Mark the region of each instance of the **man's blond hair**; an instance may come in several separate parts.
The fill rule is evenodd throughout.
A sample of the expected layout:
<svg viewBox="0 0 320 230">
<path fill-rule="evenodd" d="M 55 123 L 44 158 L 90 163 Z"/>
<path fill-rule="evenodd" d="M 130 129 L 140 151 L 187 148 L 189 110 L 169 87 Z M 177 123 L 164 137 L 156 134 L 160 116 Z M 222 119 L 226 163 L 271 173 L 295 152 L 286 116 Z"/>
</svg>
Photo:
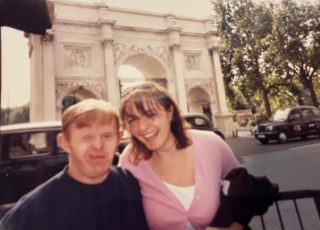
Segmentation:
<svg viewBox="0 0 320 230">
<path fill-rule="evenodd" d="M 62 131 L 64 134 L 68 134 L 68 129 L 71 124 L 75 124 L 77 128 L 80 128 L 92 125 L 92 124 L 97 122 L 101 124 L 104 123 L 111 123 L 113 119 L 116 123 L 118 130 L 119 128 L 119 118 L 118 114 L 116 110 L 112 105 L 107 102 L 103 100 L 97 99 L 85 99 L 69 107 L 63 112 L 62 117 Z"/>
</svg>

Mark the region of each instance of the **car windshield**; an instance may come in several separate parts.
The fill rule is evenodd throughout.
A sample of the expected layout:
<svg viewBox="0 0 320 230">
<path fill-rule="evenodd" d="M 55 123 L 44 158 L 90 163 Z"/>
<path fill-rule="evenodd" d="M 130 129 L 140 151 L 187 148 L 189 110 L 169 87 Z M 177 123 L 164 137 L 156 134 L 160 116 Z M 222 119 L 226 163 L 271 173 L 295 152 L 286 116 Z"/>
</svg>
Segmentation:
<svg viewBox="0 0 320 230">
<path fill-rule="evenodd" d="M 281 110 L 277 110 L 274 114 L 272 118 L 273 121 L 285 121 L 287 118 L 290 110 L 288 109 L 279 109 Z"/>
</svg>

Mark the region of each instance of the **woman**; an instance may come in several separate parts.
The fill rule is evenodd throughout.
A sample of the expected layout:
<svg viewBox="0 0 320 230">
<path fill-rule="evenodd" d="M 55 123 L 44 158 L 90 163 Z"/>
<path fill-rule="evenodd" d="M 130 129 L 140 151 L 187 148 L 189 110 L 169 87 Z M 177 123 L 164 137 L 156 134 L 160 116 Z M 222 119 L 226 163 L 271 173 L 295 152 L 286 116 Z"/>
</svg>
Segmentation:
<svg viewBox="0 0 320 230">
<path fill-rule="evenodd" d="M 238 163 L 230 149 L 222 139 L 212 132 L 187 129 L 176 104 L 166 90 L 154 83 L 146 82 L 140 85 L 128 89 L 123 98 L 120 107 L 120 114 L 124 127 L 131 135 L 131 143 L 123 152 L 120 159 L 120 166 L 131 171 L 140 183 L 145 211 L 150 229 L 177 230 L 184 230 L 205 229 L 213 218 L 219 205 L 219 196 L 221 180 L 231 169 L 238 167 Z"/>
</svg>

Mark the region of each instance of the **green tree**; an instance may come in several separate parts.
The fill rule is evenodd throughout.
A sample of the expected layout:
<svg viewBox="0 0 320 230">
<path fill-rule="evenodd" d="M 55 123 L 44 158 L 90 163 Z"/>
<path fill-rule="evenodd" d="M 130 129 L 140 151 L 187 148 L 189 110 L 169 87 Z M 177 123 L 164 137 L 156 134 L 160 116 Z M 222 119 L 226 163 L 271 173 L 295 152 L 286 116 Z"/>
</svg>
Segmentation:
<svg viewBox="0 0 320 230">
<path fill-rule="evenodd" d="M 317 96 L 319 90 L 320 36 L 320 0 L 316 3 L 300 5 L 292 0 L 284 0 L 278 5 L 271 2 L 258 3 L 251 0 L 214 0 L 221 42 L 220 47 L 221 61 L 229 104 L 234 106 L 237 102 L 239 97 L 238 92 L 242 94 L 245 99 L 245 103 L 251 107 L 255 106 L 252 99 L 262 100 L 265 113 L 270 117 L 272 108 L 277 108 L 282 106 L 309 103 L 310 99 L 315 106 L 319 106 Z"/>
<path fill-rule="evenodd" d="M 222 0 L 215 1 L 213 0 L 211 1 L 214 3 L 215 11 L 217 14 L 217 18 L 219 21 L 220 43 L 220 51 L 221 55 L 220 56 L 226 91 L 227 96 L 229 100 L 231 107 L 234 108 L 238 97 L 238 93 L 237 93 L 235 88 L 233 87 L 234 85 L 235 74 L 233 70 L 233 66 L 232 62 L 235 51 L 234 51 L 236 47 L 238 47 L 240 42 L 240 38 L 233 32 L 234 19 L 232 16 L 232 10 L 230 5 L 224 5 Z"/>
<path fill-rule="evenodd" d="M 319 107 L 315 85 L 318 78 L 319 80 L 320 60 L 320 0 L 317 5 L 309 3 L 307 4 L 298 3 L 292 0 L 285 0 L 280 4 L 278 9 L 274 12 L 273 19 L 273 34 L 269 51 L 269 56 L 277 60 L 276 67 L 280 70 L 285 70 L 286 75 L 289 77 L 298 79 L 299 83 L 305 88 L 301 89 L 298 85 L 288 88 L 294 93 L 298 94 L 299 103 L 303 103 L 302 98 L 303 91 L 305 89 L 309 92 L 313 105 Z"/>
<path fill-rule="evenodd" d="M 272 113 L 268 94 L 277 92 L 279 87 L 289 84 L 287 78 L 280 78 L 275 72 L 273 65 L 266 59 L 269 46 L 269 40 L 272 33 L 272 8 L 264 4 L 258 4 L 250 0 L 231 0 L 226 3 L 221 0 L 216 2 L 215 7 L 219 22 L 219 29 L 221 40 L 221 61 L 225 79 L 228 96 L 235 94 L 229 86 L 234 84 L 238 88 L 246 99 L 249 105 L 251 100 L 258 93 L 263 100 L 266 113 L 270 117 Z"/>
<path fill-rule="evenodd" d="M 3 125 L 19 123 L 29 122 L 29 104 L 27 104 L 25 105 L 12 108 L 7 108 L 1 109 L 1 125 Z"/>
</svg>

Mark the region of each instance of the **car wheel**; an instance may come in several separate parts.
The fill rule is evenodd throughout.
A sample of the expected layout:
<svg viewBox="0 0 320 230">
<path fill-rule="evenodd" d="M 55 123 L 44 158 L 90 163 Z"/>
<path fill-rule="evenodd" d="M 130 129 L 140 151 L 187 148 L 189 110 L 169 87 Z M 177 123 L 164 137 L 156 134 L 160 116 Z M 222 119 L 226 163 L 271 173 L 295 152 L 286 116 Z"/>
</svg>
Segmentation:
<svg viewBox="0 0 320 230">
<path fill-rule="evenodd" d="M 263 144 L 268 144 L 268 140 L 266 139 L 259 139 L 260 143 Z"/>
<path fill-rule="evenodd" d="M 288 138 L 286 133 L 282 132 L 280 133 L 279 133 L 278 137 L 278 141 L 279 143 L 283 143 L 287 142 Z"/>
</svg>

